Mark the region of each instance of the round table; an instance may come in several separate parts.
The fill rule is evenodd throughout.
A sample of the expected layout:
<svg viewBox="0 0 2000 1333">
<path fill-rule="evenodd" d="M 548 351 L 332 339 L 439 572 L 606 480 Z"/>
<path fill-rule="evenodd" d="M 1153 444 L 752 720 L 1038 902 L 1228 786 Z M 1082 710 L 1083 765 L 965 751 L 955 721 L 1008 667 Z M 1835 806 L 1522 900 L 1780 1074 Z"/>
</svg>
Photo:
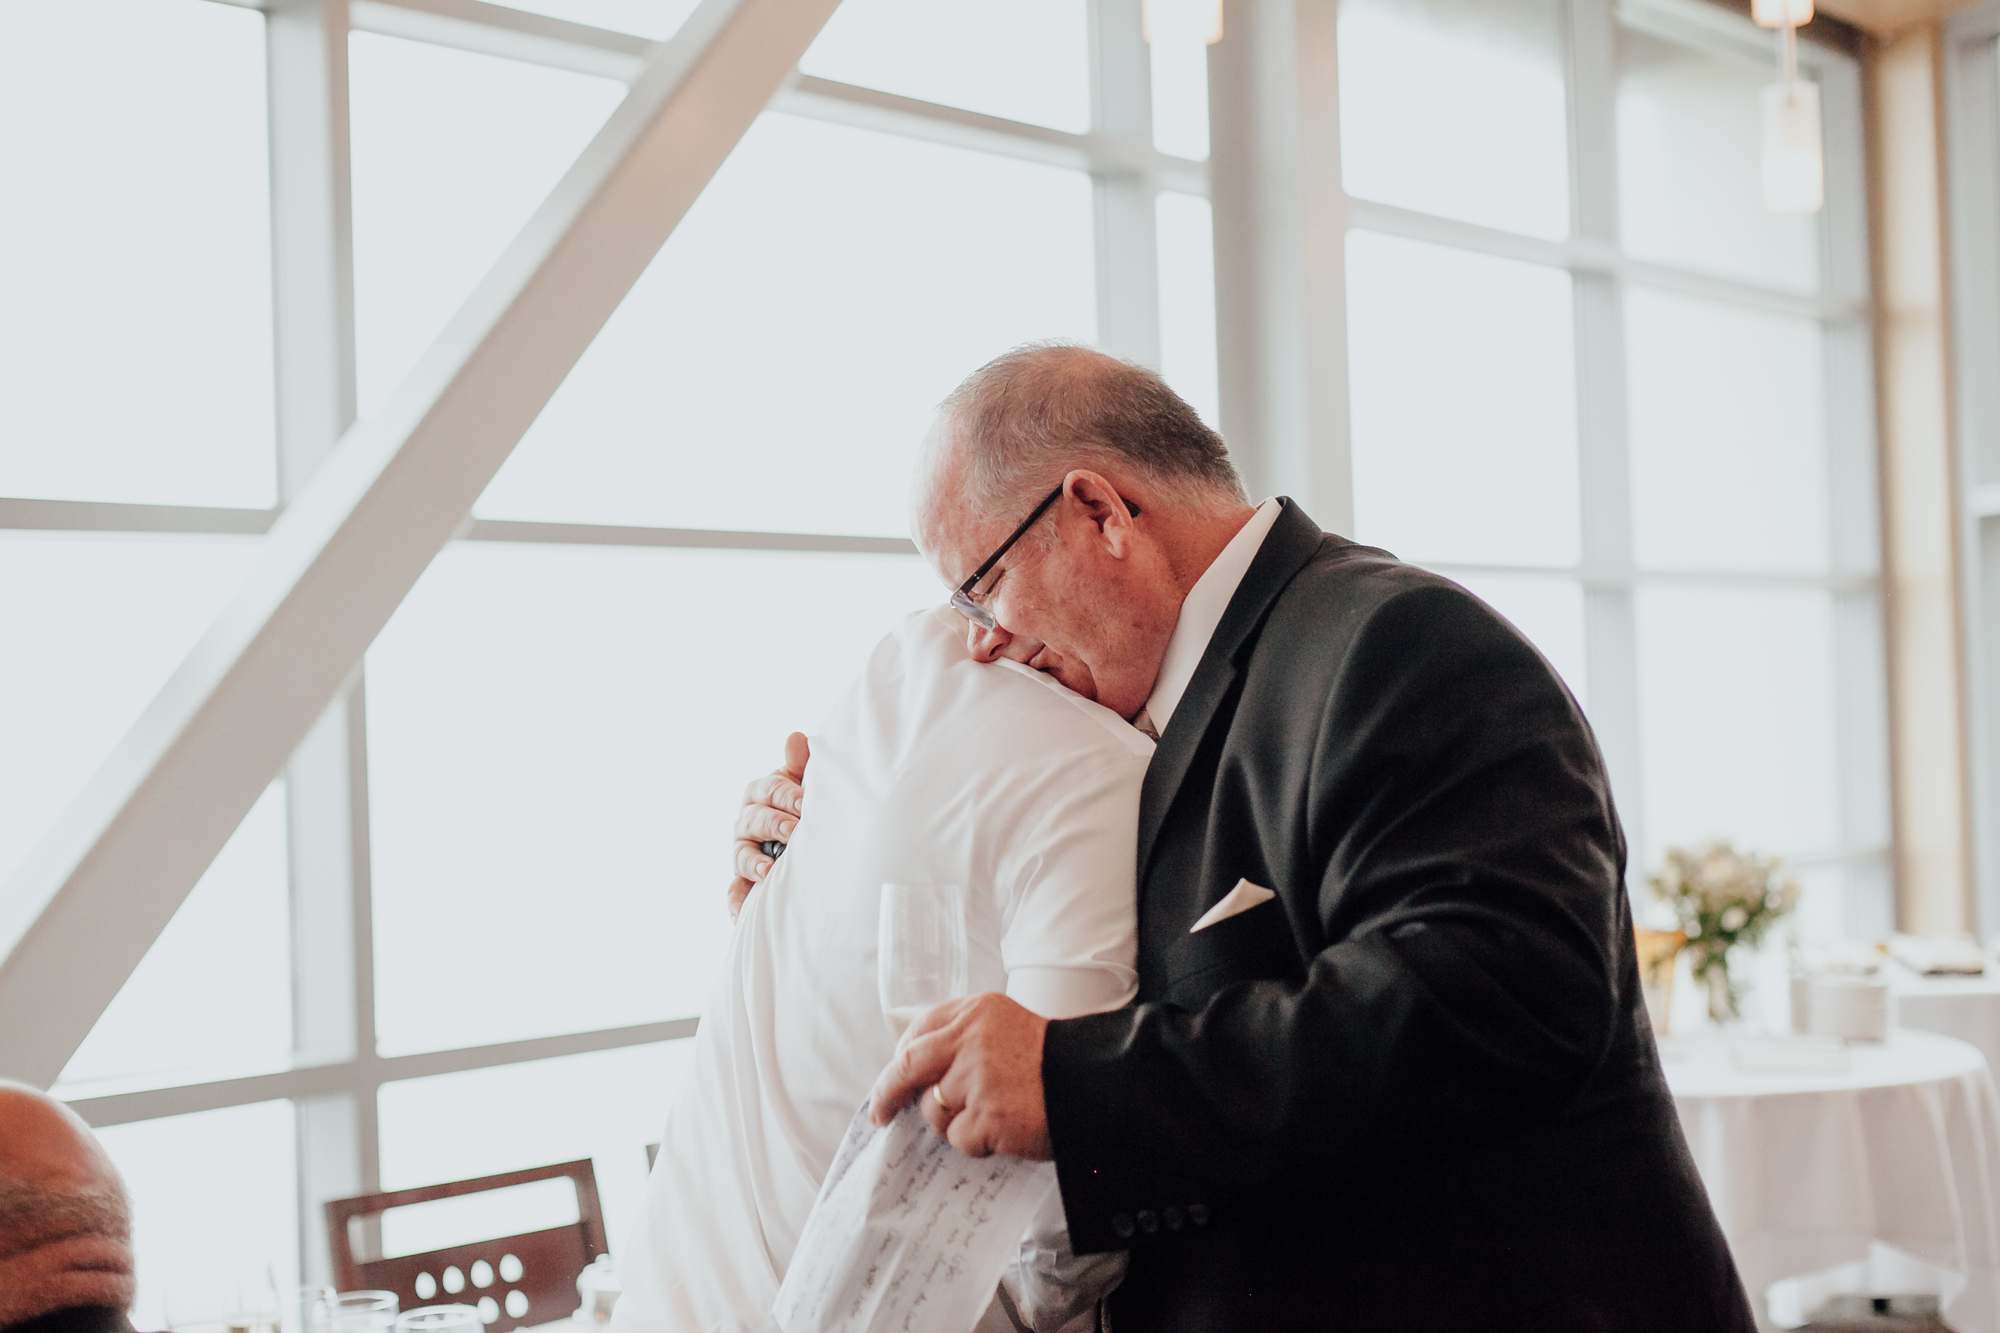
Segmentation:
<svg viewBox="0 0 2000 1333">
<path fill-rule="evenodd" d="M 1890 984 L 1901 1026 L 1952 1036 L 1979 1048 L 1988 1061 L 1989 1070 L 2000 1070 L 2000 968 L 1990 967 L 1986 975 L 1924 977 L 1892 964 L 1883 969 Z"/>
<path fill-rule="evenodd" d="M 1984 1056 L 1971 1044 L 1928 1032 L 1897 1030 L 1886 1043 L 1850 1045 L 1847 1072 L 1815 1074 L 1747 1072 L 1736 1065 L 1734 1041 L 1715 1038 L 1663 1042 L 1661 1054 L 1685 1134 L 1759 1319 L 1767 1326 L 1794 1327 L 1836 1291 L 1936 1293 L 1950 1325 L 1963 1333 L 2000 1333 L 2000 1128 L 1994 1085 Z"/>
</svg>

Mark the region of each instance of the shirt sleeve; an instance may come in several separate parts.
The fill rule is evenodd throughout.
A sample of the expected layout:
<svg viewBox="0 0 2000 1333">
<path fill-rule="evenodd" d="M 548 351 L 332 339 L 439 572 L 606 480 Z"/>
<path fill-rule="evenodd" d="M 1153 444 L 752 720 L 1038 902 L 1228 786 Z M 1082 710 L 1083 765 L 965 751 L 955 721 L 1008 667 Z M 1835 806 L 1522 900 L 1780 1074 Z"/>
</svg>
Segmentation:
<svg viewBox="0 0 2000 1333">
<path fill-rule="evenodd" d="M 1004 921 L 1001 948 L 1009 997 L 1046 1018 L 1062 1018 L 1113 1010 L 1130 1002 L 1137 990 L 1135 864 L 1139 791 L 1147 761 L 1140 755 L 1116 755 L 1099 761 L 1060 789 L 1026 838 L 1009 856 L 1012 909 Z"/>
<path fill-rule="evenodd" d="M 1063 1018 L 1106 1012 L 1127 1006 L 1137 992 L 1136 854 L 1138 802 L 1147 761 L 1145 754 L 1117 754 L 1083 766 L 1074 780 L 1058 784 L 1029 832 L 1003 861 L 1002 880 L 1011 890 L 1000 943 L 1009 997 L 1046 1018 Z M 1002 1281 L 1019 1323 L 1033 1333 L 1080 1333 L 1098 1327 L 1098 1306 L 1124 1278 L 1124 1254 L 1076 1256 L 1071 1245 L 1060 1192 L 1054 1189 L 1022 1238 L 1016 1260 Z"/>
</svg>

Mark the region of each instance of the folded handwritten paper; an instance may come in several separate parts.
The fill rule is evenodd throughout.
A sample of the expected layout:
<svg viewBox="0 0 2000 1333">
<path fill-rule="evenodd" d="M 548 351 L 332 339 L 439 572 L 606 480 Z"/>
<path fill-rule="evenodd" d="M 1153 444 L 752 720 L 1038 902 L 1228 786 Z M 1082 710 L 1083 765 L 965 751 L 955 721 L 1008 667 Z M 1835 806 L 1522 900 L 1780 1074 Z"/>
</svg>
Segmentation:
<svg viewBox="0 0 2000 1333">
<path fill-rule="evenodd" d="M 820 1190 L 778 1294 L 774 1315 L 785 1333 L 969 1333 L 995 1298 L 996 1285 L 1017 1254 L 1023 1232 L 1055 1183 L 1053 1166 L 1003 1156 L 969 1159 L 929 1130 L 915 1104 L 905 1108 L 888 1126 L 876 1128 L 865 1102 L 850 1125 Z"/>
</svg>

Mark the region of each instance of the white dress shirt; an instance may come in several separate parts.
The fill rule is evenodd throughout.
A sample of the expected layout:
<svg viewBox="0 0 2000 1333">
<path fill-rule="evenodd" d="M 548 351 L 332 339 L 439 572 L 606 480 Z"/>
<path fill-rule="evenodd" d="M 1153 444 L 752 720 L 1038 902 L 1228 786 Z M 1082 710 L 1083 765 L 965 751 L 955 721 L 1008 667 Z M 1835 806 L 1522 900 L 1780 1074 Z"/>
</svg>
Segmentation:
<svg viewBox="0 0 2000 1333">
<path fill-rule="evenodd" d="M 1201 660 L 1228 605 L 1279 514 L 1281 505 L 1276 498 L 1264 501 L 1207 568 L 1187 594 L 1149 698 L 1141 713 L 1150 723 L 1150 735 L 1163 734 Z"/>
<path fill-rule="evenodd" d="M 1042 1015 L 1058 1018 L 1120 1007 L 1136 992 L 1135 858 L 1138 794 L 1153 744 L 1114 713 L 1011 661 L 984 667 L 966 656 L 962 623 L 942 608 L 909 616 L 884 642 L 812 740 L 806 806 L 785 853 L 744 905 L 697 1034 L 694 1067 L 672 1105 L 642 1219 L 618 1256 L 624 1290 L 614 1313 L 614 1333 L 685 1333 L 776 1329 L 769 1312 L 825 1172 L 850 1120 L 894 1050 L 894 1033 L 877 997 L 876 944 L 880 886 L 885 882 L 957 884 L 967 888 L 971 990 L 1003 992 Z"/>
</svg>

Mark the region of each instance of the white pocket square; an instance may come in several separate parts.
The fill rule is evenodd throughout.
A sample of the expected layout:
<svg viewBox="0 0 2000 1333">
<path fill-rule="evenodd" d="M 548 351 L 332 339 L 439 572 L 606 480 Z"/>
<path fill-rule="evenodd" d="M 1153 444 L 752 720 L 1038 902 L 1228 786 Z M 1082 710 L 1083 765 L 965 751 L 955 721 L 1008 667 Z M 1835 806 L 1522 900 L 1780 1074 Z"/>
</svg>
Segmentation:
<svg viewBox="0 0 2000 1333">
<path fill-rule="evenodd" d="M 1255 884 L 1246 879 L 1240 880 L 1229 893 L 1216 903 L 1193 924 L 1188 933 L 1196 933 L 1276 897 L 1273 890 Z"/>
</svg>

